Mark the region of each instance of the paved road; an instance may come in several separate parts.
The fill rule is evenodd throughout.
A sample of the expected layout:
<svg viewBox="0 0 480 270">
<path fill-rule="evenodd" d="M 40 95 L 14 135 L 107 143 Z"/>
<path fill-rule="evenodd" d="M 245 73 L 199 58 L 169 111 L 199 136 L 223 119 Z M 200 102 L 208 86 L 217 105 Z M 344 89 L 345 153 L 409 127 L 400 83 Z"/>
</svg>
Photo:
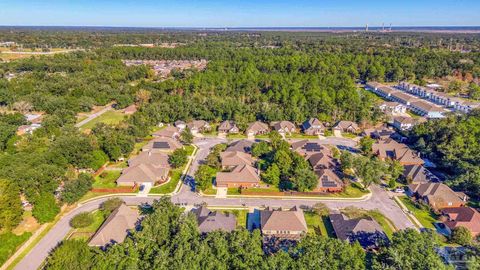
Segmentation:
<svg viewBox="0 0 480 270">
<path fill-rule="evenodd" d="M 192 186 L 192 176 L 198 167 L 208 154 L 210 148 L 219 143 L 225 142 L 225 139 L 213 138 L 205 138 L 203 139 L 196 139 L 195 143 L 199 148 L 196 159 L 192 163 L 191 167 L 188 172 L 187 180 L 183 183 L 179 192 L 171 197 L 172 202 L 184 204 L 191 206 L 198 204 L 205 203 L 211 206 L 237 206 L 255 207 L 270 206 L 274 207 L 311 206 L 319 202 L 325 203 L 328 207 L 335 210 L 351 206 L 372 210 L 377 209 L 393 222 L 398 229 L 413 228 L 414 226 L 401 209 L 396 204 L 387 192 L 376 186 L 372 187 L 372 196 L 365 199 L 355 199 L 347 201 L 340 201 L 312 199 L 284 199 L 262 198 L 225 198 L 203 197 L 193 191 Z M 70 230 L 69 222 L 76 214 L 87 211 L 91 211 L 98 208 L 108 198 L 102 198 L 83 204 L 62 218 L 40 241 L 23 259 L 14 269 L 25 270 L 37 269 L 42 263 L 48 255 L 51 250 L 56 247 L 58 243 L 64 239 Z M 128 205 L 139 205 L 145 203 L 150 203 L 161 196 L 138 197 L 128 196 L 120 196 Z"/>
<path fill-rule="evenodd" d="M 75 125 L 77 128 L 82 126 L 96 118 L 108 111 L 113 109 L 109 104 L 107 107 L 99 111 L 88 116 L 87 118 L 76 124 Z"/>
</svg>

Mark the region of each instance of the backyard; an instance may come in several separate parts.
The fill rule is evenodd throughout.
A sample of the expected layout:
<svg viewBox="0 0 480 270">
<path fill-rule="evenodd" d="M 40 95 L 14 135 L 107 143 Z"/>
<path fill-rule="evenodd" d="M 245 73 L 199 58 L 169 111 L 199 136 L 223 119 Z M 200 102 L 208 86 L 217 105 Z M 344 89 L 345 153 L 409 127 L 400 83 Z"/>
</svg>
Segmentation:
<svg viewBox="0 0 480 270">
<path fill-rule="evenodd" d="M 407 208 L 418 220 L 422 225 L 422 226 L 426 228 L 435 229 L 434 223 L 438 222 L 437 221 L 437 216 L 432 212 L 428 209 L 422 209 L 417 207 L 416 204 L 408 197 L 404 196 L 400 198 L 401 201 Z"/>
<path fill-rule="evenodd" d="M 324 236 L 333 237 L 335 236 L 334 232 L 333 227 L 328 216 L 329 215 L 321 215 L 314 211 L 305 211 L 304 214 L 308 229 L 308 232 L 312 234 L 318 234 Z"/>
<path fill-rule="evenodd" d="M 391 221 L 383 215 L 383 214 L 376 210 L 367 210 L 361 209 L 354 207 L 348 207 L 344 209 L 341 212 L 349 218 L 353 219 L 356 218 L 366 217 L 370 217 L 379 223 L 386 235 L 390 238 L 392 237 L 393 233 L 397 230 Z"/>
<path fill-rule="evenodd" d="M 221 210 L 221 212 L 226 213 L 230 213 L 234 215 L 235 215 L 237 222 L 237 228 L 246 228 L 247 226 L 247 217 L 248 211 L 246 210 Z"/>
<path fill-rule="evenodd" d="M 120 177 L 121 171 L 119 170 L 106 170 L 104 171 L 94 178 L 95 180 L 93 184 L 92 183 L 92 188 L 114 188 L 116 187 L 116 183 L 115 181 Z"/>
</svg>

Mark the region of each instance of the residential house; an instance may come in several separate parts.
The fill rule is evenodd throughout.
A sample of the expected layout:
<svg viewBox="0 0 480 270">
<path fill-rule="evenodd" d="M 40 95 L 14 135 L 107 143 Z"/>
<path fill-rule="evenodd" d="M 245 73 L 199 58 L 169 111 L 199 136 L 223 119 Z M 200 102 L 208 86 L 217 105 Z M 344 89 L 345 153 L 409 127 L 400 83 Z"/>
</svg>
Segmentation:
<svg viewBox="0 0 480 270">
<path fill-rule="evenodd" d="M 291 143 L 291 149 L 296 152 L 306 157 L 307 157 L 313 154 L 322 152 L 331 154 L 328 152 L 330 151 L 327 147 L 320 144 L 316 142 L 314 142 L 307 140 L 300 140 L 302 141 L 298 141 Z"/>
<path fill-rule="evenodd" d="M 260 180 L 259 173 L 258 169 L 246 164 L 244 165 L 240 165 L 236 167 L 230 172 L 218 172 L 216 176 L 216 187 L 239 188 L 246 188 L 255 187 L 259 186 Z"/>
<path fill-rule="evenodd" d="M 395 131 L 391 129 L 383 127 L 381 128 L 375 128 L 365 129 L 363 132 L 365 136 L 368 136 L 374 139 L 381 140 L 385 140 L 392 137 L 395 133 Z"/>
<path fill-rule="evenodd" d="M 309 156 L 308 161 L 311 165 L 314 171 L 318 178 L 318 182 L 317 187 L 312 191 L 317 192 L 340 192 L 344 190 L 345 185 L 341 179 L 338 171 L 336 167 L 336 163 L 332 156 L 330 155 L 329 151 L 324 151 L 320 153 L 316 153 Z"/>
<path fill-rule="evenodd" d="M 134 114 L 137 110 L 137 106 L 133 104 L 125 108 L 124 107 L 124 111 L 123 109 L 125 115 L 130 115 Z"/>
<path fill-rule="evenodd" d="M 403 176 L 409 184 L 414 183 L 426 183 L 430 181 L 429 177 L 430 173 L 428 171 L 424 166 L 420 165 L 406 165 L 408 166 L 404 166 L 404 169 Z"/>
<path fill-rule="evenodd" d="M 272 122 L 271 125 L 272 126 L 274 130 L 283 135 L 290 134 L 297 132 L 297 128 L 296 128 L 295 124 L 289 121 L 275 121 L 277 122 Z"/>
<path fill-rule="evenodd" d="M 412 117 L 398 116 L 399 117 L 394 117 L 393 122 L 393 126 L 399 130 L 403 131 L 408 130 L 409 130 L 415 125 L 415 121 Z"/>
<path fill-rule="evenodd" d="M 268 133 L 269 132 L 269 128 L 268 125 L 262 122 L 257 121 L 252 123 L 251 123 L 246 130 L 246 134 L 249 136 L 255 136 Z"/>
<path fill-rule="evenodd" d="M 421 165 L 425 162 L 417 155 L 417 153 L 413 151 L 405 144 L 399 143 L 392 139 L 388 139 L 384 140 L 380 140 L 376 142 L 372 145 L 372 149 L 373 153 L 377 155 L 382 161 L 388 158 L 393 159 L 399 161 L 403 165 Z"/>
<path fill-rule="evenodd" d="M 122 243 L 128 235 L 129 231 L 135 228 L 140 216 L 137 210 L 131 208 L 124 204 L 121 204 L 117 209 L 113 211 L 89 241 L 87 245 L 91 246 L 104 247 L 113 244 L 118 243 Z"/>
<path fill-rule="evenodd" d="M 37 129 L 41 127 L 41 124 L 32 124 L 28 125 L 23 125 L 18 127 L 16 134 L 20 136 L 26 134 L 31 134 Z"/>
<path fill-rule="evenodd" d="M 409 193 L 418 199 L 423 201 L 428 204 L 434 209 L 438 211 L 438 210 L 446 208 L 461 207 L 465 205 L 467 199 L 465 194 L 455 192 L 448 187 L 444 184 L 440 183 L 434 183 L 431 182 L 427 183 L 413 183 L 408 186 Z"/>
<path fill-rule="evenodd" d="M 406 106 L 403 104 L 396 102 L 384 102 L 379 105 L 379 109 L 384 112 L 389 113 L 398 114 L 402 113 L 406 113 L 407 106 Z"/>
<path fill-rule="evenodd" d="M 234 152 L 239 151 L 247 153 L 250 153 L 251 151 L 252 146 L 255 142 L 251 140 L 250 140 L 242 139 L 244 140 L 239 140 L 234 142 L 229 145 L 225 151 L 225 152 L 232 151 Z"/>
<path fill-rule="evenodd" d="M 168 155 L 164 153 L 160 152 L 142 151 L 136 156 L 128 160 L 128 165 L 131 167 L 136 166 L 142 164 L 147 164 L 152 165 L 157 167 L 170 168 L 170 165 L 168 161 L 169 159 Z"/>
<path fill-rule="evenodd" d="M 168 180 L 169 170 L 171 170 L 167 167 L 162 167 L 156 166 L 149 164 L 144 164 L 142 163 L 137 165 L 125 168 L 120 176 L 116 181 L 117 185 L 122 186 L 131 186 L 146 185 L 153 186 L 159 183 L 165 182 Z"/>
<path fill-rule="evenodd" d="M 329 215 L 332 226 L 338 239 L 348 241 L 352 243 L 358 241 L 362 247 L 367 248 L 374 248 L 379 247 L 380 243 L 387 240 L 387 238 L 381 226 L 373 218 L 369 217 L 350 219 L 344 215 L 339 213 L 335 213 Z"/>
<path fill-rule="evenodd" d="M 254 165 L 254 161 L 251 155 L 242 151 L 228 151 L 220 153 L 221 163 L 223 169 L 232 169 L 240 165 L 248 165 L 252 166 Z"/>
<path fill-rule="evenodd" d="M 236 219 L 235 215 L 228 213 L 224 213 L 217 211 L 212 211 L 204 206 L 200 207 L 192 210 L 196 217 L 197 218 L 198 228 L 201 233 L 207 233 L 215 231 L 221 231 L 230 232 L 236 229 Z"/>
<path fill-rule="evenodd" d="M 473 237 L 480 235 L 480 214 L 476 209 L 469 207 L 456 207 L 450 208 L 442 209 L 441 213 L 442 213 L 444 221 L 443 222 L 450 231 L 458 227 L 464 227 L 468 229 L 471 233 Z"/>
<path fill-rule="evenodd" d="M 161 152 L 172 152 L 175 150 L 183 147 L 181 143 L 174 139 L 166 137 L 157 137 L 159 138 L 155 138 L 142 148 L 142 151 Z"/>
<path fill-rule="evenodd" d="M 355 133 L 356 133 L 360 130 L 358 126 L 355 122 L 349 121 L 339 121 L 333 128 L 334 130 L 338 130 L 342 132 Z"/>
<path fill-rule="evenodd" d="M 229 120 L 221 122 L 218 128 L 218 132 L 222 133 L 233 134 L 239 133 L 239 129 L 235 123 L 234 121 L 227 121 Z"/>
<path fill-rule="evenodd" d="M 180 132 L 184 130 L 186 128 L 186 124 L 185 122 L 181 120 L 178 120 L 174 122 L 174 126 L 178 128 L 180 131 Z"/>
<path fill-rule="evenodd" d="M 180 129 L 174 126 L 168 126 L 164 128 L 157 131 L 152 134 L 155 137 L 164 137 L 173 139 L 177 139 L 179 138 L 181 134 Z"/>
<path fill-rule="evenodd" d="M 207 122 L 203 120 L 195 120 L 193 121 L 188 123 L 187 126 L 190 129 L 191 133 L 195 135 L 196 134 L 209 131 L 211 128 L 211 127 L 208 122 Z"/>
<path fill-rule="evenodd" d="M 321 121 L 316 118 L 310 118 L 302 124 L 302 128 L 303 132 L 307 135 L 323 135 L 326 128 L 325 127 Z"/>
<path fill-rule="evenodd" d="M 264 210 L 260 210 L 260 229 L 263 235 L 267 237 L 274 237 L 286 239 L 298 239 L 305 235 L 308 230 L 304 215 L 302 210 L 296 206 L 288 210 L 283 210 L 281 209 L 275 210 L 268 208 Z"/>
</svg>

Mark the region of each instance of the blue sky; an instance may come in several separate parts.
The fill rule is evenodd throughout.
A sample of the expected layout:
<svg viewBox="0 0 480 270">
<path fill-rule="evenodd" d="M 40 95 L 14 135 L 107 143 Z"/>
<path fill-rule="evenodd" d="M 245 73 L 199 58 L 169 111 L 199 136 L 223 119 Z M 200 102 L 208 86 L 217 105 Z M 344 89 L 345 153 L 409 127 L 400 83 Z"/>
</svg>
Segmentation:
<svg viewBox="0 0 480 270">
<path fill-rule="evenodd" d="M 251 27 L 259 26 L 268 27 L 282 26 L 291 27 L 326 27 L 375 25 L 380 26 L 384 21 L 386 25 L 391 23 L 395 26 L 480 26 L 480 0 L 384 0 L 380 1 L 356 0 L 260 0 L 256 1 L 248 0 L 169 0 L 144 1 L 122 0 L 45 0 L 41 1 L 23 0 L 0 0 L 0 25 L 34 25 L 95 26 L 168 27 Z"/>
</svg>

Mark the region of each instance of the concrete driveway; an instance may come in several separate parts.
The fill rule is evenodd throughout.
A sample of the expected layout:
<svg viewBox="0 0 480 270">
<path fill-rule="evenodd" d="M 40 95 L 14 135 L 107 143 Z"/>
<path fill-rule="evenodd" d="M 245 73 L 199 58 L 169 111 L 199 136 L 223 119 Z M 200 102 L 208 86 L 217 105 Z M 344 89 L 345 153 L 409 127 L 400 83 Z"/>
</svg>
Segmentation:
<svg viewBox="0 0 480 270">
<path fill-rule="evenodd" d="M 217 187 L 216 198 L 227 198 L 227 196 L 228 188 L 224 187 Z"/>
</svg>

